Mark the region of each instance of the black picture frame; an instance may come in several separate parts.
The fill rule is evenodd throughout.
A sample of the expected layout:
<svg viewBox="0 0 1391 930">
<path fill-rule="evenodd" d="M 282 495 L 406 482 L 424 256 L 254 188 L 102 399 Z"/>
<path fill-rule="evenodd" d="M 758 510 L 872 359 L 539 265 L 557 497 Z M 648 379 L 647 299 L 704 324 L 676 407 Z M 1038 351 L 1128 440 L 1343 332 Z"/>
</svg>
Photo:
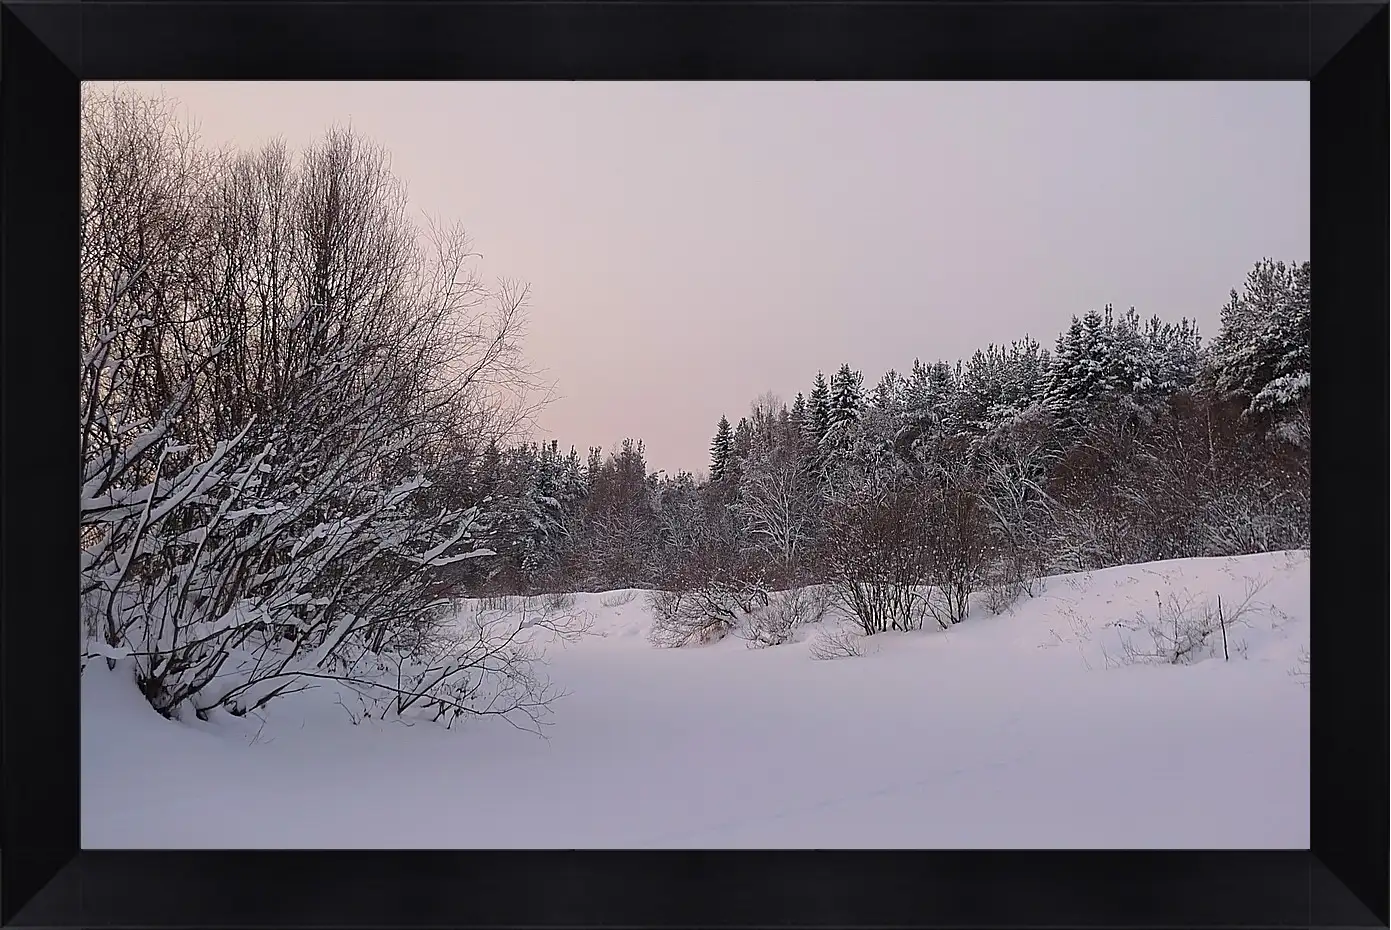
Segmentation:
<svg viewBox="0 0 1391 930">
<path fill-rule="evenodd" d="M 5 0 L 0 9 L 0 462 L 1 636 L 0 921 L 18 926 L 647 926 L 1386 926 L 1388 919 L 1388 531 L 1381 480 L 1388 467 L 1388 15 L 1386 3 L 753 3 L 67 2 Z M 1316 392 L 1314 610 L 1319 672 L 1312 687 L 1311 851 L 1276 852 L 380 852 L 105 852 L 80 850 L 76 571 L 75 434 L 68 426 L 76 401 L 78 88 L 82 79 L 871 79 L 1310 80 Z"/>
</svg>

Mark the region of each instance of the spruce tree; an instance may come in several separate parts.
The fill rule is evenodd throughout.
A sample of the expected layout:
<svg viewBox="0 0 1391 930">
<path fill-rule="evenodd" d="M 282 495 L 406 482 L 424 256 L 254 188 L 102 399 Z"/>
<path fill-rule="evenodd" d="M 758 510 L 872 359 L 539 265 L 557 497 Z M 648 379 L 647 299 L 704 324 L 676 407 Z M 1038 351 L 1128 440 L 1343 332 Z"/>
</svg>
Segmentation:
<svg viewBox="0 0 1391 930">
<path fill-rule="evenodd" d="M 844 439 L 844 434 L 859 419 L 863 402 L 861 394 L 862 376 L 844 363 L 832 380 L 827 416 L 828 431 L 835 431 Z"/>
<path fill-rule="evenodd" d="M 562 500 L 566 503 L 571 503 L 582 498 L 587 490 L 581 460 L 576 448 L 572 445 L 569 454 L 564 461 L 564 488 L 566 497 Z"/>
<path fill-rule="evenodd" d="M 918 419 L 930 411 L 932 396 L 930 371 L 927 366 L 923 364 L 919 358 L 915 358 L 909 375 L 903 388 L 905 412 L 911 419 Z"/>
<path fill-rule="evenodd" d="M 872 402 L 874 407 L 881 411 L 890 412 L 896 409 L 902 388 L 902 380 L 895 370 L 890 368 L 877 384 L 874 391 Z"/>
<path fill-rule="evenodd" d="M 814 448 L 819 446 L 827 431 L 830 400 L 830 387 L 823 373 L 818 371 L 808 400 L 805 423 L 806 437 L 810 446 Z"/>
<path fill-rule="evenodd" d="M 805 396 L 799 391 L 795 397 L 791 410 L 790 415 L 792 423 L 796 428 L 801 429 L 805 423 L 807 410 Z"/>
<path fill-rule="evenodd" d="M 996 402 L 995 419 L 997 423 L 1023 412 L 1037 401 L 1046 364 L 1047 354 L 1041 351 L 1039 343 L 1026 335 L 1023 340 L 1013 342 L 1005 357 L 1002 375 L 1001 394 Z"/>
<path fill-rule="evenodd" d="M 746 417 L 742 417 L 733 431 L 730 457 L 726 474 L 737 480 L 742 474 L 744 464 L 751 454 L 754 443 L 754 432 L 750 420 Z"/>
<path fill-rule="evenodd" d="M 483 498 L 493 497 L 499 490 L 502 480 L 502 459 L 500 450 L 495 441 L 490 441 L 479 461 L 476 471 L 476 486 L 479 496 Z"/>
<path fill-rule="evenodd" d="M 602 447 L 590 447 L 587 461 L 586 480 L 588 492 L 592 493 L 597 485 L 603 469 L 603 452 Z"/>
<path fill-rule="evenodd" d="M 719 421 L 711 449 L 710 481 L 721 481 L 728 472 L 733 453 L 733 436 L 730 424 L 726 416 L 722 415 Z"/>
</svg>

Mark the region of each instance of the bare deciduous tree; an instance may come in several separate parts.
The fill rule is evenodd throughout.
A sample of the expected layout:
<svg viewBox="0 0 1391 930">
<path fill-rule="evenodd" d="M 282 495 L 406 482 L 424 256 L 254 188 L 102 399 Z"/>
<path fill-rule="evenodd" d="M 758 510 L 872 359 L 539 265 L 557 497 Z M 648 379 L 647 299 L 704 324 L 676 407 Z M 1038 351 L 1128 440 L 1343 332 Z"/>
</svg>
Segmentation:
<svg viewBox="0 0 1391 930">
<path fill-rule="evenodd" d="M 964 470 L 944 473 L 924 496 L 925 513 L 927 578 L 934 587 L 926 601 L 927 610 L 943 629 L 964 620 L 970 610 L 970 597 L 983 586 L 992 556 L 989 529 L 979 487 L 974 477 Z"/>
<path fill-rule="evenodd" d="M 499 391 L 524 399 L 529 382 L 516 347 L 526 290 L 509 284 L 487 289 L 469 270 L 470 249 L 460 230 L 419 232 L 407 218 L 404 188 L 389 172 L 384 151 L 345 130 L 334 130 L 295 163 L 281 145 L 251 155 L 205 154 L 169 104 L 119 92 L 87 96 L 83 130 L 83 308 L 81 390 L 83 598 L 103 655 L 131 657 L 143 692 L 157 709 L 171 715 L 187 702 L 202 714 L 218 704 L 242 714 L 323 677 L 351 677 L 390 665 L 397 713 L 429 704 L 464 708 L 483 680 L 511 676 L 524 684 L 527 656 L 496 641 L 495 626 L 478 626 L 444 660 L 427 660 L 448 607 L 427 583 L 432 572 L 492 554 L 478 543 L 486 525 L 475 507 L 441 506 L 426 495 L 454 437 L 501 424 L 510 414 Z M 526 713 L 533 695 L 489 700 L 488 708 Z"/>
<path fill-rule="evenodd" d="M 761 541 L 789 576 L 796 574 L 800 556 L 812 537 L 819 501 L 817 476 L 813 467 L 790 448 L 781 448 L 755 455 L 745 467 L 739 488 L 738 508 L 748 532 Z"/>
</svg>

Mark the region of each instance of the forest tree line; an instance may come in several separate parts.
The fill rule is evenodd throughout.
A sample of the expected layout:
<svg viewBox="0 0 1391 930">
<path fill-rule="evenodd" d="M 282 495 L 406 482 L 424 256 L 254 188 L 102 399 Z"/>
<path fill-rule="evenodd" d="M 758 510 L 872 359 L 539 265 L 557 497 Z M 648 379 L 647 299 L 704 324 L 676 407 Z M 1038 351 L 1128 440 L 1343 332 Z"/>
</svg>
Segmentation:
<svg viewBox="0 0 1391 930">
<path fill-rule="evenodd" d="M 955 585 L 960 598 L 991 585 L 1023 586 L 1048 573 L 1184 557 L 1233 555 L 1309 546 L 1309 264 L 1266 260 L 1255 265 L 1221 311 L 1221 330 L 1206 347 L 1191 321 L 1166 322 L 1107 307 L 1075 316 L 1049 349 L 1027 336 L 1006 346 L 991 345 L 956 363 L 913 361 L 905 375 L 891 369 L 871 387 L 848 362 L 828 377 L 820 372 L 788 403 L 768 392 L 734 423 L 722 416 L 714 430 L 708 477 L 657 474 L 647 469 L 642 441 L 629 438 L 610 454 L 591 446 L 586 457 L 551 444 L 489 445 L 454 477 L 460 496 L 503 516 L 492 546 L 501 557 L 477 566 L 468 584 L 481 591 L 524 592 L 631 587 L 682 589 L 717 576 L 751 578 L 773 587 L 825 582 L 846 573 L 874 576 L 874 561 L 908 556 L 916 581 Z M 889 554 L 899 543 L 915 552 Z"/>
</svg>

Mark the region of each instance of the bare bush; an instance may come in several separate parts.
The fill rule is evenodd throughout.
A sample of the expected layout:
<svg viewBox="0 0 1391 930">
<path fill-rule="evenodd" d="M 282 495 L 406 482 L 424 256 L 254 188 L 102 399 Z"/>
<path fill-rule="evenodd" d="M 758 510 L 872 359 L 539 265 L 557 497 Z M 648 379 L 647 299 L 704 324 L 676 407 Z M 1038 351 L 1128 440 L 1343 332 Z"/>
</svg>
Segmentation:
<svg viewBox="0 0 1391 930">
<path fill-rule="evenodd" d="M 1206 502 L 1199 515 L 1204 555 L 1223 556 L 1304 548 L 1309 546 L 1308 496 L 1289 492 L 1259 493 L 1266 488 L 1254 489 L 1239 489 L 1216 495 Z"/>
<path fill-rule="evenodd" d="M 852 628 L 840 628 L 835 630 L 821 630 L 812 640 L 809 647 L 809 653 L 812 658 L 818 660 L 830 660 L 859 657 L 864 655 L 863 639 L 866 634 Z"/>
<path fill-rule="evenodd" d="M 1069 644 L 1075 648 L 1084 668 L 1091 671 L 1092 665 L 1086 654 L 1086 645 L 1092 641 L 1092 632 L 1089 620 L 1078 615 L 1070 605 L 1059 610 L 1060 614 L 1068 619 L 1068 636 L 1059 633 L 1056 627 L 1049 629 L 1049 639 L 1038 647 L 1046 649 Z"/>
<path fill-rule="evenodd" d="M 512 610 L 519 605 L 525 603 L 525 598 L 516 595 L 504 594 L 486 594 L 478 597 L 475 602 L 480 609 L 493 612 L 504 613 Z"/>
<path fill-rule="evenodd" d="M 365 714 L 402 717 L 411 714 L 450 725 L 462 717 L 497 716 L 520 729 L 541 734 L 555 701 L 565 694 L 544 675 L 544 647 L 555 640 L 573 642 L 589 629 L 589 618 L 579 613 L 555 611 L 522 598 L 502 609 L 494 601 L 470 600 L 438 622 L 407 654 L 374 652 L 359 641 L 351 648 L 338 650 L 323 670 L 307 677 L 312 682 L 335 681 L 361 697 Z"/>
<path fill-rule="evenodd" d="M 864 489 L 846 494 L 832 505 L 829 520 L 834 545 L 826 556 L 830 579 L 830 588 L 837 604 L 857 622 L 866 636 L 893 630 L 913 630 L 922 627 L 923 606 L 919 588 L 929 570 L 929 532 L 923 494 L 906 485 L 883 490 Z"/>
<path fill-rule="evenodd" d="M 650 602 L 654 620 L 649 631 L 649 641 L 658 646 L 671 648 L 712 643 L 745 624 L 754 613 L 769 604 L 769 595 L 766 587 L 757 579 L 711 578 L 695 584 L 684 590 L 652 592 Z"/>
<path fill-rule="evenodd" d="M 1308 647 L 1301 646 L 1296 666 L 1290 670 L 1289 674 L 1299 682 L 1305 688 L 1309 687 L 1310 677 L 1310 651 Z"/>
<path fill-rule="evenodd" d="M 1144 548 L 1141 535 L 1133 520 L 1116 510 L 1087 503 L 1076 505 L 1058 505 L 1054 513 L 1053 564 L 1055 569 L 1065 572 L 1087 571 L 1144 561 L 1138 554 Z"/>
<path fill-rule="evenodd" d="M 830 590 L 823 586 L 805 586 L 771 594 L 767 606 L 754 612 L 747 620 L 741 632 L 749 648 L 760 648 L 785 644 L 792 641 L 798 629 L 823 619 L 830 606 Z"/>
<path fill-rule="evenodd" d="M 562 611 L 567 611 L 574 607 L 576 600 L 575 595 L 571 593 L 559 592 L 555 592 L 545 596 L 545 604 L 548 610 L 559 612 Z"/>
<path fill-rule="evenodd" d="M 969 612 L 971 596 L 984 585 L 991 556 L 988 525 L 978 490 L 966 477 L 948 479 L 926 497 L 928 534 L 927 557 L 928 580 L 934 585 L 923 602 L 927 611 L 943 630 L 965 619 Z"/>
<path fill-rule="evenodd" d="M 999 431 L 980 452 L 980 485 L 977 495 L 994 554 L 987 605 L 993 613 L 1001 613 L 1020 597 L 1034 595 L 1038 579 L 1047 574 L 1051 555 L 1048 541 L 1053 528 L 1054 511 L 1053 503 L 1044 489 L 1050 469 L 1056 460 L 1049 447 L 1050 437 L 1045 424 L 1031 417 Z"/>
<path fill-rule="evenodd" d="M 601 604 L 605 607 L 612 608 L 624 606 L 632 602 L 636 596 L 636 592 L 631 589 L 626 589 L 621 591 L 611 593 L 602 597 Z"/>
<path fill-rule="evenodd" d="M 983 604 L 991 614 L 998 615 L 1011 609 L 1020 598 L 1030 593 L 1031 585 L 1023 579 L 1016 577 L 1011 569 L 1000 569 L 985 586 Z"/>
<path fill-rule="evenodd" d="M 1246 652 L 1244 641 L 1234 638 L 1233 630 L 1249 626 L 1250 616 L 1261 608 L 1254 598 L 1269 583 L 1261 579 L 1248 580 L 1244 597 L 1240 601 L 1224 603 L 1220 597 L 1200 600 L 1186 592 L 1170 594 L 1167 598 L 1156 591 L 1156 612 L 1152 615 L 1140 612 L 1134 620 L 1115 621 L 1110 626 L 1120 631 L 1120 655 L 1117 661 L 1120 665 L 1149 664 L 1189 665 L 1206 659 L 1219 657 L 1228 662 L 1233 654 L 1241 656 Z"/>
</svg>

